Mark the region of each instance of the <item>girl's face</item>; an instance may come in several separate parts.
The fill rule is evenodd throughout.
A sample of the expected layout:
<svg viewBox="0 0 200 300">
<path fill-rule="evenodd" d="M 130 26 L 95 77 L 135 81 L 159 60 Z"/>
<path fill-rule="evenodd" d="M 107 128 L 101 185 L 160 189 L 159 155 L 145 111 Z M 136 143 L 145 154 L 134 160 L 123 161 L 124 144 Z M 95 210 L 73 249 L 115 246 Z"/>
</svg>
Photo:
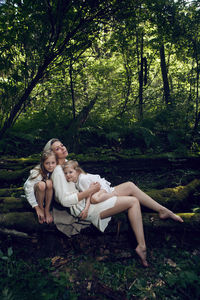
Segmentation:
<svg viewBox="0 0 200 300">
<path fill-rule="evenodd" d="M 79 173 L 73 168 L 69 167 L 65 167 L 64 171 L 66 180 L 69 182 L 75 182 L 73 183 L 77 182 Z"/>
<path fill-rule="evenodd" d="M 53 143 L 51 147 L 51 148 L 55 154 L 58 160 L 59 159 L 65 159 L 67 157 L 68 153 L 68 152 L 66 148 L 60 141 L 57 141 Z"/>
<path fill-rule="evenodd" d="M 56 164 L 56 160 L 55 155 L 50 155 L 44 162 L 44 167 L 47 172 L 51 173 L 53 172 L 55 168 L 57 163 Z"/>
</svg>

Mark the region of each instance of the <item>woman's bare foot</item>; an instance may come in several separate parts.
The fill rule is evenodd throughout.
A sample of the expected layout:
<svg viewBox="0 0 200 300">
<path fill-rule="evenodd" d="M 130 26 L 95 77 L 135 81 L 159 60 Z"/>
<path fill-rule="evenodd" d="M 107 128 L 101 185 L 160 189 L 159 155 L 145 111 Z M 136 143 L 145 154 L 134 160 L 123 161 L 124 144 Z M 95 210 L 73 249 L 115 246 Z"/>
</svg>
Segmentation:
<svg viewBox="0 0 200 300">
<path fill-rule="evenodd" d="M 49 224 L 53 222 L 53 218 L 50 212 L 49 211 L 45 211 L 45 220 L 47 224 Z"/>
<path fill-rule="evenodd" d="M 159 213 L 160 220 L 161 219 L 165 219 L 170 218 L 176 221 L 180 222 L 184 222 L 182 218 L 179 216 L 175 214 L 171 211 L 166 208 L 163 208 Z"/>
<path fill-rule="evenodd" d="M 148 267 L 148 263 L 146 259 L 146 247 L 142 247 L 138 245 L 135 250 L 138 255 L 139 256 L 144 267 Z"/>
</svg>

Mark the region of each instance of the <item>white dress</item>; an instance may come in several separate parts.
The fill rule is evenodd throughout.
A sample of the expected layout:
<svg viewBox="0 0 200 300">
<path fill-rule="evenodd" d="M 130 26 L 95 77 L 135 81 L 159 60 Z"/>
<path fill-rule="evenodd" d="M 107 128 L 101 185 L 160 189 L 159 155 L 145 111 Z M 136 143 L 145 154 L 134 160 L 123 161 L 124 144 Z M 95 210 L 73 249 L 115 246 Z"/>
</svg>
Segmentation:
<svg viewBox="0 0 200 300">
<path fill-rule="evenodd" d="M 77 189 L 80 191 L 84 191 L 88 189 L 91 183 L 96 182 L 100 183 L 101 189 L 107 190 L 105 191 L 109 193 L 110 193 L 114 191 L 114 188 L 110 186 L 112 184 L 105 179 L 106 178 L 101 178 L 99 175 L 87 173 L 81 173 L 78 178 L 78 180 L 76 184 Z"/>
<path fill-rule="evenodd" d="M 70 211 L 73 216 L 78 217 L 83 209 L 85 208 L 85 200 L 78 201 L 78 191 L 75 186 L 75 183 L 71 182 L 67 182 L 63 172 L 62 168 L 59 164 L 54 170 L 51 178 L 53 182 L 53 185 L 55 193 L 55 200 L 65 207 L 70 207 Z M 115 204 L 118 197 L 115 196 L 97 204 L 91 204 L 89 208 L 88 215 L 86 220 L 90 222 L 101 231 L 102 231 L 103 233 L 112 217 L 109 217 L 104 219 L 100 219 L 100 213 L 103 211 L 113 207 Z"/>
</svg>

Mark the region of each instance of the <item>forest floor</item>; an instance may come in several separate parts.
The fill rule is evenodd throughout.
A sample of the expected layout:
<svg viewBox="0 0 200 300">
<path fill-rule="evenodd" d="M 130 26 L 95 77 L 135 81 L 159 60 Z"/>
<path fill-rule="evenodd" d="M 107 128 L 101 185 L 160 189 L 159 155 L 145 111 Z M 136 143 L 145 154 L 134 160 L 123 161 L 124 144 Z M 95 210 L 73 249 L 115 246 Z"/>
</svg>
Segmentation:
<svg viewBox="0 0 200 300">
<path fill-rule="evenodd" d="M 54 300 L 77 299 L 81 300 L 88 299 L 94 299 L 98 300 L 103 299 L 123 300 L 128 299 L 171 299 L 184 300 L 188 299 L 198 300 L 200 296 L 200 248 L 199 237 L 194 234 L 188 239 L 176 236 L 171 233 L 163 234 L 152 234 L 147 236 L 148 254 L 149 268 L 144 268 L 141 264 L 134 250 L 135 244 L 134 238 L 130 237 L 130 233 L 120 238 L 119 236 L 106 236 L 103 242 L 101 236 L 101 244 L 98 234 L 87 238 L 79 235 L 69 240 L 63 239 L 63 248 L 44 249 L 45 245 L 43 245 L 36 240 L 32 241 L 32 245 L 28 245 L 27 241 L 7 240 L 7 250 L 4 241 L 3 250 L 0 254 L 0 267 L 2 299 L 23 300 L 45 300 L 50 299 Z"/>
</svg>

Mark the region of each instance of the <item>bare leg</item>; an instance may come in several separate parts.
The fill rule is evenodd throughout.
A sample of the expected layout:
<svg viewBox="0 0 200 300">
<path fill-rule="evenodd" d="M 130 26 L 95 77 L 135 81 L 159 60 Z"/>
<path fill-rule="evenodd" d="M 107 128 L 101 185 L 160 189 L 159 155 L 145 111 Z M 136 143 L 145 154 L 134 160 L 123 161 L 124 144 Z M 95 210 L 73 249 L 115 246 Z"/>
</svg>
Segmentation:
<svg viewBox="0 0 200 300">
<path fill-rule="evenodd" d="M 137 198 L 139 200 L 140 204 L 153 210 L 159 213 L 159 217 L 162 219 L 165 219 L 170 218 L 176 221 L 183 222 L 182 218 L 171 211 L 154 200 L 149 196 L 137 187 L 134 183 L 130 182 L 126 182 L 119 185 L 114 188 L 117 195 L 122 196 L 133 196 Z"/>
<path fill-rule="evenodd" d="M 102 189 L 103 190 L 101 190 L 98 192 L 93 194 L 90 201 L 92 204 L 96 204 L 104 201 L 114 196 L 116 196 L 116 193 L 115 192 L 109 193 L 106 191 Z"/>
<path fill-rule="evenodd" d="M 122 197 L 118 197 L 115 206 L 100 213 L 100 218 L 103 219 L 114 215 L 127 210 L 128 212 L 128 216 L 131 226 L 132 229 L 135 234 L 138 245 L 136 248 L 136 252 L 139 256 L 141 259 L 143 266 L 147 267 L 148 265 L 146 258 L 146 245 L 144 235 L 143 225 L 141 212 L 140 205 L 140 204 L 137 198 L 128 196 L 120 196 Z"/>
<path fill-rule="evenodd" d="M 45 182 L 41 181 L 34 186 L 34 187 L 36 199 L 39 207 L 40 208 L 35 211 L 37 211 L 38 219 L 39 223 L 41 224 L 45 222 L 44 209 L 44 204 L 45 192 L 46 186 Z"/>
<path fill-rule="evenodd" d="M 45 219 L 47 224 L 48 222 L 48 224 L 53 222 L 53 218 L 50 212 L 50 205 L 52 200 L 53 194 L 53 185 L 51 180 L 47 180 L 46 182 L 46 186 L 45 203 Z"/>
</svg>

